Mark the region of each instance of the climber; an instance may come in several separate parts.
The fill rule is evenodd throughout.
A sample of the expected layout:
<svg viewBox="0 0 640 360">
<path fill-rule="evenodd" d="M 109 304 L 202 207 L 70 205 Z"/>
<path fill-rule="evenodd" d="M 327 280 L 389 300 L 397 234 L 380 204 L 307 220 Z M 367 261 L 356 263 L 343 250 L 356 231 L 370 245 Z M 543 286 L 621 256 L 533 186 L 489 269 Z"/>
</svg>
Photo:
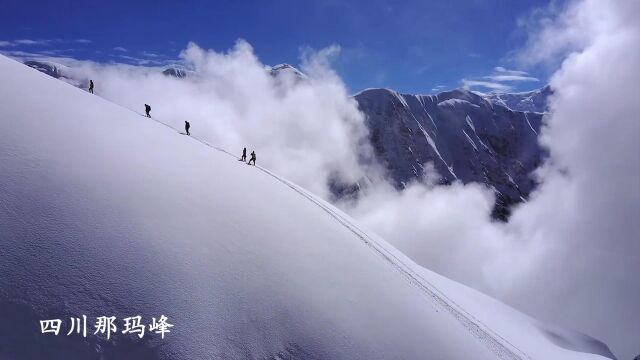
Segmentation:
<svg viewBox="0 0 640 360">
<path fill-rule="evenodd" d="M 185 121 L 185 127 L 186 135 L 190 135 L 189 128 L 190 130 L 190 123 L 187 121 Z"/>
<path fill-rule="evenodd" d="M 252 151 L 250 160 L 248 160 L 250 161 L 246 164 L 251 165 L 252 160 L 253 162 L 254 167 L 256 164 L 256 156 L 255 151 Z"/>
<path fill-rule="evenodd" d="M 147 104 L 145 104 L 145 108 L 146 116 L 150 118 L 151 116 L 150 117 L 151 106 Z"/>
<path fill-rule="evenodd" d="M 89 87 L 88 91 L 92 94 L 94 93 L 94 84 L 92 80 L 91 79 L 89 83 Z"/>
<path fill-rule="evenodd" d="M 243 148 L 242 155 L 240 161 L 246 162 L 246 148 L 247 147 Z"/>
</svg>

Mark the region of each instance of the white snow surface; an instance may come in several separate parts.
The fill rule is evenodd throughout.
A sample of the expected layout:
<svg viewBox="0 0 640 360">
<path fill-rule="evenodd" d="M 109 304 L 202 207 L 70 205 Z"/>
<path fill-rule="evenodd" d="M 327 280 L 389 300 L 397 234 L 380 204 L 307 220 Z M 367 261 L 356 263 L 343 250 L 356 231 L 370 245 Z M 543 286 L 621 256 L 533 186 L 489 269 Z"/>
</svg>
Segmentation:
<svg viewBox="0 0 640 360">
<path fill-rule="evenodd" d="M 229 154 L 146 117 L 0 56 L 0 261 L 0 322 L 13 324 L 12 333 L 0 329 L 0 359 L 53 358 L 80 358 L 74 351 L 87 351 L 85 358 L 124 358 L 113 354 L 123 347 L 137 352 L 136 358 L 167 359 L 604 359 L 598 355 L 568 349 L 605 353 L 606 346 L 583 335 L 551 329 L 495 300 L 420 267 L 328 203 L 262 168 L 247 166 Z M 164 340 L 148 334 L 144 340 L 118 333 L 109 342 L 91 333 L 87 339 L 41 334 L 38 320 L 82 315 L 123 317 L 142 315 L 147 321 L 164 313 L 175 326 Z"/>
</svg>

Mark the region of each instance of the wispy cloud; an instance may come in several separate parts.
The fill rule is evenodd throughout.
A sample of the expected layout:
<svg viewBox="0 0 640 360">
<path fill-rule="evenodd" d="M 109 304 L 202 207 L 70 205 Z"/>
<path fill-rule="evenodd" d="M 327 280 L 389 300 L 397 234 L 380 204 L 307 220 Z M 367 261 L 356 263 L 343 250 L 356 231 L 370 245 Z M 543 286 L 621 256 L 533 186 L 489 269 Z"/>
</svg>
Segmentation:
<svg viewBox="0 0 640 360">
<path fill-rule="evenodd" d="M 17 39 L 9 41 L 0 41 L 0 46 L 6 47 L 15 46 L 47 46 L 53 44 L 69 44 L 73 43 L 80 44 L 88 44 L 93 41 L 86 39 L 77 39 L 69 40 L 56 38 L 58 39 Z"/>
<path fill-rule="evenodd" d="M 137 65 L 146 66 L 167 66 L 172 65 L 176 63 L 176 59 L 163 59 L 158 55 L 152 59 L 121 54 L 115 55 L 115 56 L 115 57 L 123 60 L 128 63 Z"/>
<path fill-rule="evenodd" d="M 147 57 L 151 57 L 155 58 L 160 56 L 158 54 L 144 51 L 143 53 L 142 51 L 142 55 Z"/>
<path fill-rule="evenodd" d="M 518 70 L 511 70 L 503 67 L 499 66 L 494 68 L 493 74 L 482 78 L 492 81 L 500 82 L 517 81 L 540 81 L 537 78 L 530 76 L 530 74 L 524 71 Z"/>
<path fill-rule="evenodd" d="M 446 88 L 446 86 L 444 85 L 438 85 L 434 86 L 431 90 L 431 92 L 439 92 Z"/>
<path fill-rule="evenodd" d="M 503 75 L 497 74 L 499 75 L 492 75 L 483 77 L 483 78 L 488 80 L 500 82 L 513 81 L 531 81 L 535 82 L 540 80 L 534 77 L 518 75 Z"/>
<path fill-rule="evenodd" d="M 127 49 L 123 47 L 117 46 L 118 47 L 114 47 L 113 50 L 121 52 L 128 52 L 128 50 Z"/>
<path fill-rule="evenodd" d="M 512 90 L 512 86 L 504 84 L 500 82 L 480 80 L 466 79 L 462 79 L 461 82 L 464 88 L 472 90 L 479 87 L 481 88 L 488 89 L 495 92 L 506 92 Z"/>
<path fill-rule="evenodd" d="M 513 70 L 507 69 L 501 66 L 498 66 L 494 68 L 494 72 L 507 74 L 514 75 L 527 75 L 529 74 L 525 71 L 517 70 Z"/>
<path fill-rule="evenodd" d="M 55 41 L 54 40 L 42 39 L 35 40 L 31 39 L 18 39 L 13 41 L 14 44 L 21 45 L 46 45 L 50 44 Z"/>
<path fill-rule="evenodd" d="M 2 53 L 3 55 L 15 58 L 22 61 L 37 58 L 44 57 L 45 55 L 46 54 L 31 52 L 16 50 L 3 50 Z"/>
<path fill-rule="evenodd" d="M 474 90 L 479 90 L 476 88 L 480 88 L 483 90 L 488 90 L 492 92 L 506 92 L 513 89 L 513 83 L 518 82 L 539 82 L 538 78 L 532 76 L 525 71 L 507 69 L 501 66 L 496 66 L 490 75 L 483 76 L 476 79 L 463 79 L 461 82 L 463 87 Z"/>
</svg>

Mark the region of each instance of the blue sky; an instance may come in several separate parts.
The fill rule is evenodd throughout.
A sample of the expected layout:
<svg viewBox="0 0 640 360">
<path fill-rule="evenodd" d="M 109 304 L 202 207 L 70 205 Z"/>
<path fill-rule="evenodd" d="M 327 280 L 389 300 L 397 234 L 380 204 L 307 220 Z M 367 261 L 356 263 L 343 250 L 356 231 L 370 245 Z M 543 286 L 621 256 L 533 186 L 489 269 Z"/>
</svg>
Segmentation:
<svg viewBox="0 0 640 360">
<path fill-rule="evenodd" d="M 510 59 L 510 54 L 524 44 L 526 33 L 518 24 L 536 9 L 547 6 L 548 1 L 538 0 L 452 0 L 357 1 L 333 0 L 311 1 L 297 0 L 234 1 L 166 0 L 146 1 L 94 0 L 72 1 L 40 1 L 4 0 L 0 17 L 0 51 L 5 53 L 18 52 L 42 52 L 104 62 L 113 61 L 135 63 L 145 60 L 150 63 L 176 58 L 190 40 L 202 47 L 225 52 L 240 37 L 249 42 L 262 62 L 272 65 L 285 62 L 298 65 L 302 47 L 318 49 L 337 44 L 342 52 L 333 65 L 352 93 L 370 87 L 388 87 L 405 93 L 431 93 L 437 90 L 455 88 L 467 84 L 480 91 L 490 91 L 487 85 L 499 90 L 521 91 L 542 87 L 547 81 L 545 70 L 522 69 Z"/>
</svg>

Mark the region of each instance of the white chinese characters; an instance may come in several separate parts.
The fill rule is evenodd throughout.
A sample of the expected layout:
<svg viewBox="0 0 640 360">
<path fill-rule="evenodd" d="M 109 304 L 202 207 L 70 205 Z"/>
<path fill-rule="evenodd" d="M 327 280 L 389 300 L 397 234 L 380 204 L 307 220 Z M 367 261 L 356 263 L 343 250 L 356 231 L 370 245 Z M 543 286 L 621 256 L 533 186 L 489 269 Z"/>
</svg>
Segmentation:
<svg viewBox="0 0 640 360">
<path fill-rule="evenodd" d="M 141 324 L 141 316 L 132 317 L 124 318 L 124 330 L 121 332 L 124 334 L 129 333 L 138 334 L 139 338 L 143 338 L 145 330 L 145 326 Z M 150 324 L 150 332 L 152 330 Z M 155 318 L 152 319 L 155 321 Z"/>
<path fill-rule="evenodd" d="M 54 319 L 50 320 L 41 320 L 40 323 L 41 327 L 41 331 L 43 334 L 46 333 L 54 333 L 56 336 L 59 333 L 62 321 L 59 319 Z"/>
<path fill-rule="evenodd" d="M 111 332 L 116 332 L 117 328 L 114 322 L 117 319 L 113 316 L 110 317 L 102 316 L 97 318 L 97 321 L 95 326 L 96 330 L 94 333 L 94 335 L 98 333 L 106 334 L 107 339 L 110 339 L 111 335 Z"/>
<path fill-rule="evenodd" d="M 149 327 L 149 331 L 155 331 L 155 333 L 160 334 L 163 339 L 164 339 L 164 334 L 170 332 L 169 328 L 175 326 L 166 322 L 167 319 L 163 314 L 158 322 L 156 322 L 156 318 L 152 318 L 152 323 Z"/>
<path fill-rule="evenodd" d="M 101 316 L 96 318 L 93 335 L 101 334 L 109 339 L 118 332 L 117 319 L 115 316 Z M 135 334 L 140 338 L 144 338 L 146 327 L 142 322 L 142 316 L 127 317 L 122 319 L 123 324 L 121 334 Z M 148 333 L 160 334 L 161 338 L 164 339 L 166 333 L 172 332 L 169 329 L 175 325 L 168 323 L 168 317 L 162 314 L 158 320 L 154 316 L 148 327 Z M 87 338 L 87 316 L 82 314 L 82 317 L 71 317 L 66 335 L 77 334 Z M 41 334 L 53 334 L 56 336 L 60 333 L 63 323 L 62 319 L 51 319 L 47 320 L 40 320 Z"/>
</svg>

